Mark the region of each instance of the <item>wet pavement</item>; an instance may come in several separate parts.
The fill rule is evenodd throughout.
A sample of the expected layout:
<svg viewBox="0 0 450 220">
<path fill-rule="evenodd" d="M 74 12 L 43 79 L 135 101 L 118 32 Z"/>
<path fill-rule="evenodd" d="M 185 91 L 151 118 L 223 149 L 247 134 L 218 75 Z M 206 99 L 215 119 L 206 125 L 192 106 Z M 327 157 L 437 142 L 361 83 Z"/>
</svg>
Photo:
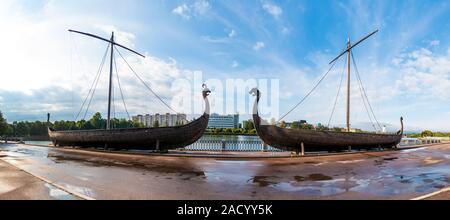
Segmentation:
<svg viewBox="0 0 450 220">
<path fill-rule="evenodd" d="M 200 158 L 136 155 L 94 152 L 69 149 L 59 149 L 18 144 L 0 144 L 0 159 L 32 174 L 49 180 L 69 191 L 96 199 L 178 199 L 182 200 L 201 199 L 373 199 L 409 199 L 424 195 L 450 186 L 450 144 L 435 145 L 417 149 L 389 152 L 368 152 L 356 154 L 298 158 L 273 158 L 257 159 L 239 158 L 235 159 L 217 158 Z M 5 172 L 1 171 L 0 176 L 0 191 Z M 63 196 L 55 199 L 68 199 Z"/>
<path fill-rule="evenodd" d="M 75 200 L 79 198 L 50 184 L 7 163 L 1 160 L 0 161 L 0 200 L 28 200 L 32 199 L 55 200 Z"/>
</svg>

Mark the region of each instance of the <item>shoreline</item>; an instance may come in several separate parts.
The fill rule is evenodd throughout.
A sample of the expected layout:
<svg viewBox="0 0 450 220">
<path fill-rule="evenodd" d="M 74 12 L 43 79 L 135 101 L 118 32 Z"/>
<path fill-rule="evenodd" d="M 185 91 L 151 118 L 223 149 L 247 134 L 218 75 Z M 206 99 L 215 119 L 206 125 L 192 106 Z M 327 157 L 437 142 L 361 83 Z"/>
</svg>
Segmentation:
<svg viewBox="0 0 450 220">
<path fill-rule="evenodd" d="M 348 155 L 356 155 L 360 154 L 394 152 L 417 149 L 433 146 L 445 145 L 446 143 L 424 144 L 420 145 L 389 149 L 368 151 L 358 151 L 331 153 L 308 153 L 304 156 L 292 155 L 291 152 L 264 152 L 260 151 L 250 152 L 221 151 L 205 151 L 173 150 L 168 153 L 147 152 L 111 150 L 107 150 L 91 148 L 63 147 L 57 147 L 50 145 L 29 144 L 23 143 L 13 143 L 16 144 L 20 144 L 28 146 L 35 146 L 48 148 L 52 149 L 73 151 L 105 153 L 131 155 L 154 156 L 182 158 L 202 158 L 225 159 L 262 159 L 295 158 L 309 158 L 333 156 Z"/>
</svg>

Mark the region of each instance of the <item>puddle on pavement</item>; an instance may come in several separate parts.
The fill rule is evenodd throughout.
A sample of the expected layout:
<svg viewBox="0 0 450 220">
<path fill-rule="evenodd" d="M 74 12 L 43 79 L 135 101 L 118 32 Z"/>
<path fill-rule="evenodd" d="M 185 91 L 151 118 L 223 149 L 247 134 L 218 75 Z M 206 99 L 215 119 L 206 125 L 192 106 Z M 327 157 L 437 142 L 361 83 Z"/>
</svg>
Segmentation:
<svg viewBox="0 0 450 220">
<path fill-rule="evenodd" d="M 386 164 L 390 162 L 395 161 L 399 159 L 398 157 L 381 157 L 379 158 L 374 160 L 374 165 L 380 167 L 381 167 Z"/>
<path fill-rule="evenodd" d="M 88 165 L 92 167 L 108 167 L 133 168 L 167 174 L 174 174 L 183 180 L 190 180 L 197 177 L 201 178 L 205 178 L 205 173 L 202 171 L 191 170 L 186 168 L 182 168 L 162 165 L 162 164 L 147 163 L 145 164 L 137 162 L 132 162 L 126 163 L 110 159 L 101 158 L 87 159 L 83 157 L 71 156 L 53 154 L 49 154 L 48 157 L 56 163 L 64 163 L 68 161 L 71 162 L 80 163 L 84 165 Z"/>
<path fill-rule="evenodd" d="M 333 179 L 332 177 L 321 174 L 310 174 L 310 175 L 306 177 L 300 176 L 294 176 L 294 178 L 297 182 L 312 181 L 328 181 Z"/>
<path fill-rule="evenodd" d="M 296 186 L 290 183 L 282 183 L 275 185 L 274 188 L 279 189 L 283 191 L 294 192 L 304 195 L 313 196 L 327 196 L 334 195 L 346 192 L 347 190 L 337 186 L 327 185 L 322 185 L 318 186 L 312 185 L 300 186 Z"/>
<path fill-rule="evenodd" d="M 390 157 L 388 158 L 383 158 L 384 161 L 391 161 L 396 160 L 399 158 L 397 157 Z"/>
<path fill-rule="evenodd" d="M 259 184 L 257 185 L 261 187 L 266 187 L 278 183 L 272 179 L 274 179 L 277 177 L 271 176 L 256 176 L 252 178 L 252 182 L 255 184 Z"/>
<path fill-rule="evenodd" d="M 256 184 L 261 187 L 265 187 L 278 184 L 281 182 L 279 177 L 274 176 L 255 176 L 251 179 L 252 183 Z M 332 177 L 316 173 L 318 174 L 311 174 L 305 177 L 301 176 L 294 176 L 294 180 L 297 182 L 305 182 L 309 181 L 314 182 L 329 181 L 334 179 Z"/>
<path fill-rule="evenodd" d="M 179 173 L 178 176 L 179 176 L 183 179 L 181 180 L 192 180 L 190 179 L 198 177 L 202 178 L 206 178 L 205 173 L 202 171 L 187 171 L 185 172 Z"/>
<path fill-rule="evenodd" d="M 50 184 L 46 183 L 45 185 L 48 189 L 49 191 L 49 195 L 53 198 L 57 200 L 78 200 L 78 198 L 70 194 L 69 193 L 57 188 Z"/>
<path fill-rule="evenodd" d="M 95 197 L 95 193 L 90 188 L 77 186 L 72 185 L 68 184 L 62 184 L 64 188 L 68 189 L 68 191 L 75 192 L 79 194 L 93 198 Z"/>
<path fill-rule="evenodd" d="M 320 162 L 312 161 L 308 161 L 304 162 L 304 164 L 317 164 Z"/>
</svg>

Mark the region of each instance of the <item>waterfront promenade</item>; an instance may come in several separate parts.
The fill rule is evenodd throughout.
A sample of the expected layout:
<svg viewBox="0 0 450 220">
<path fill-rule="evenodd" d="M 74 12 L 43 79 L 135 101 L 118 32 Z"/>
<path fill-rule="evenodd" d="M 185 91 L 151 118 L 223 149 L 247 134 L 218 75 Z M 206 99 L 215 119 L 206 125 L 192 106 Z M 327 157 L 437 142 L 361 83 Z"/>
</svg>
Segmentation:
<svg viewBox="0 0 450 220">
<path fill-rule="evenodd" d="M 97 152 L 68 149 L 60 149 L 18 144 L 0 144 L 0 199 L 181 199 L 298 199 L 412 199 L 450 187 L 450 144 L 442 144 L 400 151 L 378 152 L 367 152 L 352 154 L 314 157 L 294 158 L 262 158 L 258 159 L 244 158 L 201 158 L 126 154 Z M 425 199 L 448 199 L 448 191 Z"/>
</svg>

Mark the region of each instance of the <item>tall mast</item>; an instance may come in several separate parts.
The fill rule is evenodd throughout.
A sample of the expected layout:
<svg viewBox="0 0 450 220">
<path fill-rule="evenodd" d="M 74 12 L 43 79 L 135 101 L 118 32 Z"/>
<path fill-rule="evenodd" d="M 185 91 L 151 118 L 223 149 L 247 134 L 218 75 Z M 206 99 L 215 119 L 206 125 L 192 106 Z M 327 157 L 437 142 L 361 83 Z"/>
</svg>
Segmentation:
<svg viewBox="0 0 450 220">
<path fill-rule="evenodd" d="M 350 87 L 351 80 L 350 71 L 350 67 L 351 51 L 351 47 L 350 38 L 348 38 L 347 51 L 348 49 L 348 55 L 347 62 L 348 60 L 347 67 L 348 65 L 347 72 L 347 105 L 346 118 L 347 132 L 350 132 Z"/>
<path fill-rule="evenodd" d="M 350 86 L 351 78 L 350 74 L 351 54 L 351 50 L 362 42 L 364 41 L 379 31 L 377 30 L 376 30 L 366 36 L 355 43 L 351 44 L 350 40 L 350 36 L 348 39 L 347 48 L 334 59 L 329 63 L 331 64 L 335 62 L 341 57 L 345 54 L 347 53 L 347 100 L 347 104 L 346 111 L 347 109 L 346 116 L 346 128 L 347 132 L 350 132 Z"/>
<path fill-rule="evenodd" d="M 113 65 L 114 47 L 114 32 L 112 32 L 111 41 L 110 39 L 111 48 L 110 67 L 109 85 L 108 104 L 107 122 L 106 129 L 109 130 L 111 129 L 110 116 L 111 112 L 111 108 L 112 90 L 112 83 L 113 69 Z"/>
</svg>

